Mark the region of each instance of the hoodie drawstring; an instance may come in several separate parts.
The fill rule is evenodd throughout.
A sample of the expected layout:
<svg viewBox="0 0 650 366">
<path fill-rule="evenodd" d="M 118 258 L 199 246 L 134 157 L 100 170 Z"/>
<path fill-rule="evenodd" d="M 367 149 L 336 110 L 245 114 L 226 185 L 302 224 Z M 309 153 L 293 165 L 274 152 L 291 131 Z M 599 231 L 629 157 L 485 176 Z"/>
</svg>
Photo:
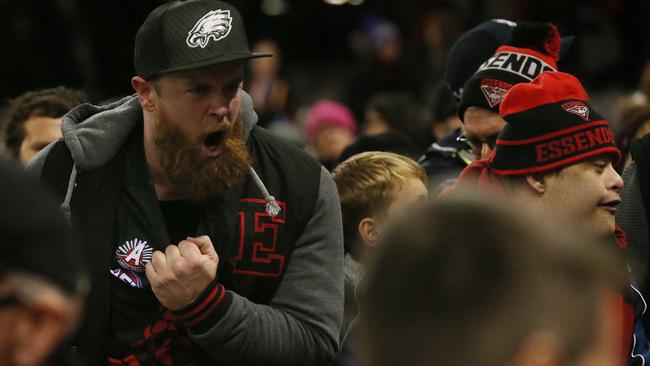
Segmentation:
<svg viewBox="0 0 650 366">
<path fill-rule="evenodd" d="M 271 216 L 275 218 L 281 212 L 281 208 L 277 202 L 274 196 L 270 195 L 267 189 L 253 168 L 251 166 L 250 171 L 255 183 L 263 195 L 266 202 L 265 207 L 265 211 Z M 71 210 L 70 206 L 72 195 L 76 185 L 76 181 L 77 171 L 76 164 L 73 164 L 72 171 L 68 183 L 66 195 L 64 200 L 60 206 L 61 211 L 68 224 L 70 224 Z"/>
<path fill-rule="evenodd" d="M 265 202 L 266 200 L 265 210 L 270 216 L 274 218 L 281 212 L 281 208 L 277 202 L 274 196 L 270 195 L 268 191 L 263 183 L 255 171 L 251 166 L 250 168 L 250 172 L 252 176 L 255 183 L 260 190 L 264 196 Z"/>
<path fill-rule="evenodd" d="M 66 195 L 64 200 L 60 206 L 60 209 L 67 223 L 70 225 L 71 221 L 71 210 L 70 205 L 72 197 L 72 194 L 76 185 L 76 181 L 77 171 L 76 164 L 73 164 L 72 170 L 68 184 Z"/>
</svg>

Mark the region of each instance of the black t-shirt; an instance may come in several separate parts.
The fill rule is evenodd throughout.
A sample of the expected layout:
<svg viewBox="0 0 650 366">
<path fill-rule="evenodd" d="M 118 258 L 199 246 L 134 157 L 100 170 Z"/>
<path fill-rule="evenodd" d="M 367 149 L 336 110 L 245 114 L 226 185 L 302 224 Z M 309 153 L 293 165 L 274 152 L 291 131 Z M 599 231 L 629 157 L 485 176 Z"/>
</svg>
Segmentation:
<svg viewBox="0 0 650 366">
<path fill-rule="evenodd" d="M 188 200 L 174 200 L 172 201 L 159 201 L 160 206 L 165 222 L 165 224 L 171 243 L 176 244 L 190 236 L 194 236 L 196 232 L 198 224 L 201 218 L 203 211 L 202 205 Z"/>
<path fill-rule="evenodd" d="M 144 152 L 142 131 L 134 134 L 128 142 L 125 182 L 117 210 L 114 233 L 115 241 L 110 269 L 110 290 L 109 355 L 113 358 L 123 360 L 128 357 L 136 357 L 139 361 L 149 363 L 152 353 L 161 346 L 162 339 L 177 340 L 186 334 L 169 325 L 174 322 L 169 317 L 169 312 L 161 306 L 152 291 L 146 277 L 145 266 L 150 260 L 154 251 L 164 251 L 168 245 L 177 243 L 188 236 L 195 236 L 204 211 L 201 205 L 184 200 L 172 201 L 158 201 L 148 174 Z M 173 332 L 152 336 L 160 327 L 173 328 Z"/>
</svg>

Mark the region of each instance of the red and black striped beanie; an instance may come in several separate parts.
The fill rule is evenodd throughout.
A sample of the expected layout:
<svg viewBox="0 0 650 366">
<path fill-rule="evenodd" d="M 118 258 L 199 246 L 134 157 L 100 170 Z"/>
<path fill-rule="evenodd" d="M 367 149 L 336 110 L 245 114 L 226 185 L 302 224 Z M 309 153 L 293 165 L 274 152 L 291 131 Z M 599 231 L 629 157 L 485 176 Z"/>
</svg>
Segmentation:
<svg viewBox="0 0 650 366">
<path fill-rule="evenodd" d="M 522 175 L 548 171 L 572 164 L 591 157 L 603 154 L 611 154 L 615 163 L 620 157 L 620 152 L 615 144 L 615 140 L 606 120 L 588 104 L 589 98 L 581 84 L 574 76 L 560 72 L 544 72 L 530 83 L 524 83 L 513 86 L 501 103 L 499 114 L 507 122 L 497 139 L 496 148 L 490 158 L 492 171 L 498 175 Z"/>
<path fill-rule="evenodd" d="M 509 45 L 499 47 L 491 58 L 482 63 L 472 77 L 465 83 L 458 109 L 458 117 L 464 122 L 464 111 L 471 106 L 479 107 L 499 113 L 499 105 L 507 92 L 515 84 L 530 82 L 541 73 L 545 71 L 557 71 L 556 63 L 559 57 L 560 47 L 560 36 L 556 26 L 551 23 L 520 23 L 513 31 L 512 38 Z"/>
</svg>

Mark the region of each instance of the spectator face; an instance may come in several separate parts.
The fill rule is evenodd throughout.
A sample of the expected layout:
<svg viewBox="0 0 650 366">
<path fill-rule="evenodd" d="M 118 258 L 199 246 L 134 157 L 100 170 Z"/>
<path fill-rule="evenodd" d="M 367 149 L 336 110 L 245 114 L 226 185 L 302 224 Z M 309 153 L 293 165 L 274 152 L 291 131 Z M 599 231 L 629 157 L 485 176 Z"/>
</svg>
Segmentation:
<svg viewBox="0 0 650 366">
<path fill-rule="evenodd" d="M 317 135 L 314 142 L 314 148 L 318 159 L 323 162 L 329 162 L 336 161 L 347 146 L 354 142 L 355 138 L 353 134 L 348 130 L 344 128 L 335 126 L 329 126 L 320 130 Z"/>
<path fill-rule="evenodd" d="M 398 187 L 393 194 L 393 200 L 386 211 L 385 215 L 379 217 L 375 216 L 373 220 L 375 226 L 374 229 L 376 235 L 372 235 L 369 233 L 361 236 L 368 239 L 364 241 L 370 246 L 374 246 L 381 235 L 382 229 L 388 221 L 392 220 L 401 215 L 407 213 L 409 209 L 414 207 L 417 203 L 422 203 L 427 199 L 428 191 L 424 183 L 419 178 L 409 178 L 406 182 L 403 187 Z"/>
<path fill-rule="evenodd" d="M 382 117 L 379 112 L 373 109 L 368 109 L 365 114 L 365 121 L 364 134 L 370 136 L 379 134 L 390 131 L 390 126 Z"/>
<path fill-rule="evenodd" d="M 542 198 L 546 207 L 570 220 L 576 220 L 581 223 L 587 224 L 589 228 L 593 228 L 599 234 L 605 235 L 612 234 L 615 229 L 615 218 L 616 206 L 620 201 L 619 191 L 623 188 L 623 180 L 613 167 L 609 157 L 601 156 L 571 165 L 554 174 L 545 175 L 544 179 L 546 186 Z"/>
<path fill-rule="evenodd" d="M 414 178 L 409 178 L 404 186 L 394 194 L 394 200 L 393 200 L 387 211 L 387 217 L 390 218 L 405 212 L 411 207 L 418 203 L 422 203 L 427 197 L 428 192 L 426 186 L 420 179 Z"/>
<path fill-rule="evenodd" d="M 464 134 L 469 144 L 476 159 L 487 159 L 494 148 L 498 134 L 503 129 L 505 122 L 497 113 L 478 107 L 469 107 L 464 114 Z"/>
<path fill-rule="evenodd" d="M 157 81 L 157 86 L 150 89 L 153 96 L 150 111 L 154 116 L 155 123 L 153 127 L 145 124 L 145 141 L 152 141 L 155 145 L 159 162 L 165 174 L 179 191 L 194 200 L 201 201 L 223 194 L 225 190 L 232 188 L 242 181 L 250 166 L 250 158 L 240 134 L 240 91 L 243 75 L 243 62 L 233 62 L 200 69 L 166 74 Z"/>
<path fill-rule="evenodd" d="M 164 114 L 167 123 L 176 128 L 190 141 L 201 147 L 201 157 L 208 158 L 219 156 L 222 140 L 220 138 L 217 144 L 204 144 L 206 136 L 206 130 L 215 130 L 234 123 L 240 111 L 240 89 L 243 78 L 243 64 L 239 62 L 223 64 L 207 68 L 167 74 L 160 79 L 159 84 L 160 113 Z"/>
<path fill-rule="evenodd" d="M 62 137 L 61 126 L 62 118 L 57 118 L 38 116 L 31 116 L 24 124 L 25 136 L 20 146 L 19 155 L 19 159 L 22 165 L 26 165 L 37 153 L 50 143 L 59 139 Z"/>
<path fill-rule="evenodd" d="M 0 337 L 0 365 L 41 365 L 63 339 L 76 327 L 81 309 L 81 302 L 76 297 L 65 294 L 52 286 L 25 274 L 21 274 L 12 277 L 0 279 Z"/>
</svg>

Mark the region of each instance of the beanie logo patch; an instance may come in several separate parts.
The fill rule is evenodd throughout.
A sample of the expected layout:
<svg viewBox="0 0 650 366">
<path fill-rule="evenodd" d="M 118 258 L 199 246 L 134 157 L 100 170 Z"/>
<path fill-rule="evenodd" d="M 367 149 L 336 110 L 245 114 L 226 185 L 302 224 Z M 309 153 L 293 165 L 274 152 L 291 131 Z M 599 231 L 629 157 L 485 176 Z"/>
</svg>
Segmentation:
<svg viewBox="0 0 650 366">
<path fill-rule="evenodd" d="M 583 103 L 581 102 L 569 102 L 561 105 L 562 108 L 566 111 L 576 115 L 587 121 L 589 120 L 589 107 Z"/>
<path fill-rule="evenodd" d="M 206 14 L 200 19 L 196 23 L 192 29 L 188 32 L 188 36 L 186 40 L 187 45 L 192 48 L 200 47 L 205 48 L 211 40 L 218 41 L 227 37 L 232 29 L 232 18 L 229 10 L 222 10 L 220 9 L 211 11 Z"/>
<path fill-rule="evenodd" d="M 489 78 L 486 78 L 481 80 L 480 88 L 486 99 L 486 100 L 492 109 L 501 102 L 505 96 L 512 86 L 512 84 L 498 80 Z"/>
<path fill-rule="evenodd" d="M 145 271 L 146 264 L 150 262 L 152 257 L 153 251 L 152 247 L 145 241 L 136 239 L 128 240 L 117 248 L 115 255 L 115 259 L 121 268 L 117 268 L 110 271 L 115 277 L 132 286 L 138 288 L 143 288 L 146 283 L 142 276 Z"/>
</svg>

